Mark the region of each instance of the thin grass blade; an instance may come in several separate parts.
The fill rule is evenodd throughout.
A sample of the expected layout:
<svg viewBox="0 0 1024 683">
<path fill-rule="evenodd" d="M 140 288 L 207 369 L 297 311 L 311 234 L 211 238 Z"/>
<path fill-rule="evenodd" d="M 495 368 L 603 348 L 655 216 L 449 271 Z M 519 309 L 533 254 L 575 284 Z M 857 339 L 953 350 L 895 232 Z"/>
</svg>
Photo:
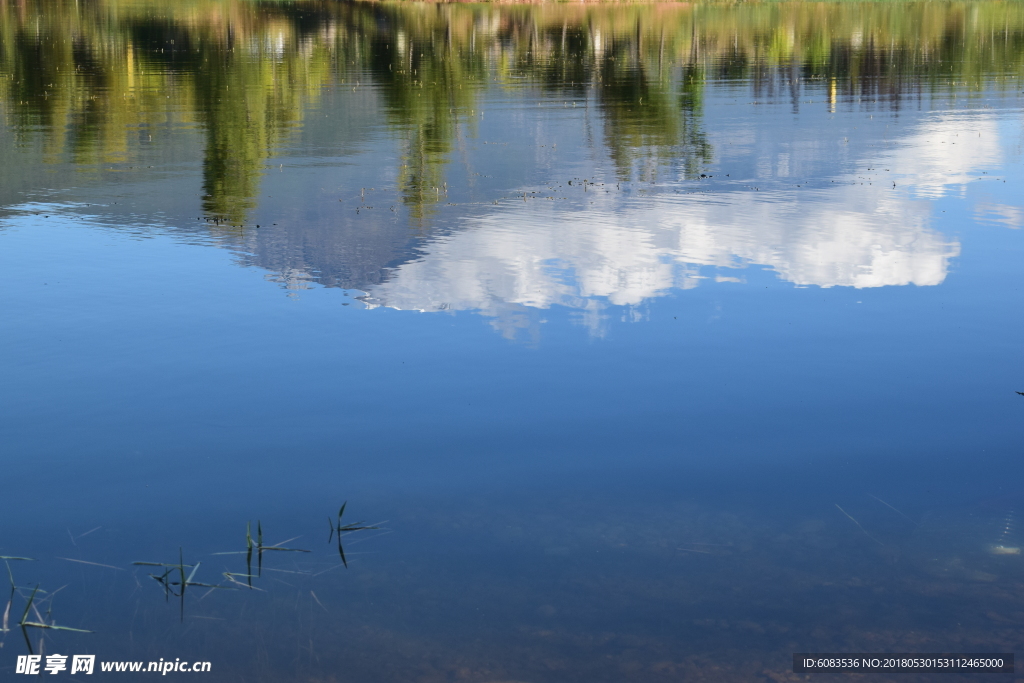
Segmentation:
<svg viewBox="0 0 1024 683">
<path fill-rule="evenodd" d="M 38 590 L 38 584 L 29 597 L 24 611 L 21 619 L 18 625 L 24 625 L 27 618 L 36 594 L 37 594 Z"/>
<path fill-rule="evenodd" d="M 31 622 L 27 622 L 22 625 L 24 627 L 30 627 L 44 629 L 76 632 L 85 633 L 93 633 L 93 631 L 88 630 L 43 623 Z"/>
<path fill-rule="evenodd" d="M 186 585 L 192 585 L 192 580 L 201 563 L 197 563 L 192 570 L 187 580 L 185 581 Z"/>
<path fill-rule="evenodd" d="M 113 569 L 123 571 L 125 570 L 123 568 L 110 565 L 87 561 L 76 559 L 59 557 L 55 559 L 57 559 L 79 563 L 89 565 Z"/>
<path fill-rule="evenodd" d="M 185 589 L 187 583 L 185 577 L 184 571 L 183 554 L 183 549 L 179 547 L 179 564 L 178 568 L 181 582 L 181 594 L 183 598 Z"/>
<path fill-rule="evenodd" d="M 339 535 L 338 549 L 340 557 L 346 569 L 348 568 L 347 561 L 343 549 L 343 547 L 340 541 L 340 537 Z"/>
</svg>

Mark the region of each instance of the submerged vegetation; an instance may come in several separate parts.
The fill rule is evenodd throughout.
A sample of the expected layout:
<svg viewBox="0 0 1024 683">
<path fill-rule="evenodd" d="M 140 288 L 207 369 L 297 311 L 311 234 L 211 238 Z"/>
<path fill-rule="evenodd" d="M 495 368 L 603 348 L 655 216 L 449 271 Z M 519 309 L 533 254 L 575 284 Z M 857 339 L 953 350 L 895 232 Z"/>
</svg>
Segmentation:
<svg viewBox="0 0 1024 683">
<path fill-rule="evenodd" d="M 89 630 L 61 626 L 47 620 L 51 615 L 49 608 L 45 617 L 39 613 L 38 607 L 34 602 L 39 589 L 38 584 L 27 599 L 24 611 L 18 625 L 23 629 L 31 627 L 35 628 L 89 633 Z M 30 610 L 36 615 L 36 621 L 30 621 Z"/>
<path fill-rule="evenodd" d="M 28 629 L 35 629 L 84 633 L 92 633 L 88 630 L 59 625 L 52 617 L 53 598 L 60 589 L 52 593 L 42 590 L 37 583 L 26 597 L 25 592 L 27 588 L 18 586 L 10 565 L 10 561 L 36 561 L 32 558 L 16 556 L 0 556 L 6 567 L 10 585 L 10 593 L 0 621 L 0 633 L 5 634 L 10 631 L 10 619 L 17 597 L 24 599 L 24 607 L 17 625 L 20 629 L 30 655 L 34 650 L 29 635 Z M 45 614 L 39 610 L 44 605 L 46 609 Z M 41 592 L 45 597 L 37 599 Z M 0 648 L 4 641 L 0 640 Z"/>
<path fill-rule="evenodd" d="M 476 133 L 485 114 L 484 88 L 537 89 L 551 107 L 590 106 L 603 121 L 603 145 L 622 179 L 652 179 L 668 168 L 693 176 L 715 153 L 702 129 L 703 91 L 709 81 L 751 82 L 755 98 L 785 91 L 797 109 L 806 90 L 838 106 L 857 102 L 896 109 L 923 95 L 975 91 L 992 82 L 1016 89 L 1024 76 L 1024 7 L 1013 3 L 772 3 L 739 7 L 710 4 L 494 6 L 216 0 L 73 3 L 68 0 L 1 1 L 0 6 L 0 101 L 4 118 L 22 145 L 37 145 L 48 161 L 70 160 L 85 170 L 127 169 L 157 156 L 169 160 L 181 151 L 161 144 L 161 130 L 171 126 L 199 127 L 203 132 L 203 208 L 220 231 L 240 230 L 257 199 L 260 177 L 283 139 L 296 133 L 330 87 L 349 98 L 354 112 L 373 102 L 383 104 L 388 130 L 402 142 L 395 169 L 401 196 L 413 220 L 424 218 L 443 197 L 447 168 L 459 139 Z M 329 124 L 339 131 L 352 124 L 340 120 Z"/>
<path fill-rule="evenodd" d="M 312 553 L 308 550 L 284 546 L 295 538 L 271 545 L 264 544 L 261 520 L 257 520 L 257 530 L 255 539 L 251 532 L 251 521 L 246 528 L 246 550 L 212 553 L 216 556 L 246 554 L 246 573 L 226 571 L 222 573 L 229 585 L 207 583 L 195 579 L 202 562 L 188 563 L 184 562 L 184 550 L 180 547 L 177 562 L 134 561 L 133 566 L 157 569 L 148 575 L 162 586 L 166 602 L 173 596 L 179 600 L 179 620 L 184 620 L 186 594 L 190 588 L 205 588 L 210 590 L 234 588 L 261 590 L 253 585 L 252 579 L 263 577 L 263 553 L 268 552 L 285 552 Z M 10 633 L 11 617 L 18 598 L 24 600 L 22 614 L 16 624 L 21 630 L 30 653 L 35 652 L 27 632 L 32 628 L 53 631 L 64 631 L 80 633 L 93 633 L 89 630 L 59 625 L 52 619 L 52 600 L 57 591 L 49 593 L 36 584 L 32 589 L 17 584 L 10 562 L 35 562 L 34 558 L 19 556 L 0 556 L 5 565 L 9 579 L 10 591 L 0 622 L 0 634 Z M 344 566 L 348 567 L 341 541 L 341 535 L 357 531 L 381 528 L 360 523 L 341 525 L 341 518 L 347 505 L 347 500 L 338 513 L 336 530 L 332 521 L 332 538 L 337 531 L 337 547 Z M 113 565 L 81 561 L 85 564 L 116 569 L 122 569 Z M 257 561 L 256 574 L 252 573 L 254 554 Z M 311 591 L 313 599 L 323 607 L 316 595 Z M 39 611 L 45 606 L 46 613 Z"/>
</svg>

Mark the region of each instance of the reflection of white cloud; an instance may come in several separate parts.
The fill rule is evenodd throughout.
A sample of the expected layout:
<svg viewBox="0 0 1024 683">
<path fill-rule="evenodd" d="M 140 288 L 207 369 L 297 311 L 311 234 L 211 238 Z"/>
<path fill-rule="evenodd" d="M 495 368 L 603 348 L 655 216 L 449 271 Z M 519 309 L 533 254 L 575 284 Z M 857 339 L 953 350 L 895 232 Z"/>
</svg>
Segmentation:
<svg viewBox="0 0 1024 683">
<path fill-rule="evenodd" d="M 803 286 L 868 288 L 890 285 L 937 285 L 945 279 L 951 259 L 959 254 L 959 245 L 929 227 L 930 199 L 977 178 L 978 169 L 992 167 L 1001 162 L 995 120 L 974 118 L 969 126 L 956 117 L 934 117 L 902 140 L 898 151 L 883 155 L 876 164 L 896 175 L 899 188 L 887 184 L 880 168 L 870 184 L 850 176 L 823 190 L 795 189 L 787 193 L 749 192 L 714 195 L 657 195 L 643 199 L 619 199 L 613 194 L 576 213 L 556 210 L 553 203 L 539 201 L 519 204 L 466 222 L 463 230 L 429 241 L 419 259 L 399 266 L 387 281 L 370 289 L 364 299 L 371 304 L 418 310 L 476 310 L 490 317 L 559 305 L 577 309 L 591 322 L 605 303 L 634 307 L 671 289 L 697 286 L 702 268 L 733 269 L 756 263 L 775 270 L 782 279 Z M 710 273 L 719 281 L 734 281 L 735 273 Z"/>
<path fill-rule="evenodd" d="M 1018 206 L 984 203 L 975 207 L 975 214 L 978 219 L 982 221 L 999 224 L 1014 229 L 1018 229 L 1024 226 L 1024 208 Z"/>
<path fill-rule="evenodd" d="M 781 202 L 767 193 L 734 195 L 717 201 L 656 198 L 617 212 L 604 207 L 566 216 L 550 208 L 513 210 L 476 219 L 463 231 L 432 241 L 420 259 L 400 266 L 388 281 L 368 291 L 367 301 L 395 307 L 424 310 L 473 309 L 492 313 L 506 304 L 544 309 L 555 304 L 584 309 L 588 300 L 603 299 L 615 305 L 637 305 L 672 288 L 692 286 L 699 267 L 739 268 L 750 262 L 770 266 L 784 279 L 801 285 L 871 287 L 908 284 L 935 285 L 944 279 L 950 258 L 958 254 L 958 247 L 927 228 L 927 205 L 871 191 L 865 201 L 854 196 L 862 186 L 840 188 L 847 198 L 836 202 L 835 193 L 807 192 L 811 197 Z"/>
<path fill-rule="evenodd" d="M 943 196 L 951 186 L 964 186 L 978 178 L 978 173 L 998 167 L 1002 160 L 997 119 L 993 116 L 945 114 L 930 118 L 911 135 L 901 140 L 899 152 L 888 156 L 886 163 L 891 170 L 902 175 L 911 182 L 917 196 L 935 198 Z"/>
</svg>

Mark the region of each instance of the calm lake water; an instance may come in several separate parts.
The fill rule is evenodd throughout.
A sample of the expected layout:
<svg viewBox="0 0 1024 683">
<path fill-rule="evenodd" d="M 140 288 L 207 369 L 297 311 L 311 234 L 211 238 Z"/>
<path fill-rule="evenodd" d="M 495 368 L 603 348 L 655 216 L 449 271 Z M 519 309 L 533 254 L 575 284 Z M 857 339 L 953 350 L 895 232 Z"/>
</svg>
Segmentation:
<svg viewBox="0 0 1024 683">
<path fill-rule="evenodd" d="M 13 678 L 18 654 L 95 654 L 99 660 L 209 660 L 213 672 L 169 678 L 220 681 L 547 683 L 661 681 L 793 681 L 792 652 L 1011 652 L 1024 647 L 1024 467 L 1022 455 L 1024 308 L 1024 6 L 1018 2 L 459 5 L 218 0 L 0 0 L 0 547 L 15 580 L 0 646 L 0 672 Z M 344 565 L 332 529 L 346 500 L 342 522 L 378 527 L 344 534 Z M 36 584 L 28 618 L 91 632 L 17 627 Z M 942 675 L 942 680 L 1013 681 L 1013 675 Z M 872 680 L 929 681 L 935 674 L 876 675 Z M 135 562 L 200 564 L 168 570 Z M 96 669 L 95 680 L 135 680 Z M 246 566 L 247 528 L 257 551 Z"/>
</svg>

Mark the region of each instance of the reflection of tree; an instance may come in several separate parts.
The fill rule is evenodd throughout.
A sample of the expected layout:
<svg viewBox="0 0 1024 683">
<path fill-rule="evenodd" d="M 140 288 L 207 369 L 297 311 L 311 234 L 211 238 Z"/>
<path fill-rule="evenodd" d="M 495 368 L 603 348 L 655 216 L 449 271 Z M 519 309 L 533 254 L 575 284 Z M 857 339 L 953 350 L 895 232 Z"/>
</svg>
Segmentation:
<svg viewBox="0 0 1024 683">
<path fill-rule="evenodd" d="M 211 216 L 230 224 L 242 224 L 255 202 L 262 167 L 325 84 L 377 88 L 387 125 L 403 146 L 397 174 L 401 195 L 415 220 L 423 220 L 443 194 L 446 166 L 484 86 L 585 103 L 598 108 L 604 125 L 604 143 L 620 177 L 647 177 L 665 165 L 693 175 L 712 155 L 701 129 L 703 87 L 709 78 L 750 82 L 756 95 L 787 95 L 798 108 L 804 88 L 824 89 L 832 102 L 858 98 L 898 107 L 904 98 L 927 92 L 960 92 L 992 80 L 1001 87 L 1016 88 L 1024 74 L 1024 6 L 1011 3 L 802 4 L 694 5 L 445 5 L 219 0 L 136 1 L 0 0 L 0 95 L 8 125 L 20 141 L 41 140 L 45 158 L 72 161 L 86 168 L 136 161 L 154 126 L 199 123 L 205 128 L 204 207 Z M 157 144 L 145 147 L 149 164 L 173 153 Z"/>
<path fill-rule="evenodd" d="M 219 222 L 243 223 L 257 196 L 259 175 L 267 157 L 330 75 L 330 64 L 320 49 L 297 49 L 306 28 L 298 9 L 289 15 L 285 6 L 254 7 L 242 3 L 201 1 L 155 12 L 145 3 L 122 8 L 53 1 L 19 4 L 17 11 L 0 3 L 0 69 L 9 75 L 2 95 L 10 106 L 13 127 L 23 137 L 36 130 L 46 130 L 46 150 L 58 160 L 64 154 L 79 165 L 125 163 L 137 160 L 138 146 L 131 145 L 133 136 L 145 141 L 146 130 L 159 123 L 200 121 L 205 127 L 204 210 Z"/>
<path fill-rule="evenodd" d="M 444 168 L 451 150 L 460 118 L 469 114 L 473 105 L 475 87 L 486 80 L 485 53 L 465 44 L 466 30 L 473 27 L 472 14 L 462 14 L 450 7 L 439 7 L 435 13 L 404 13 L 400 7 L 390 6 L 378 10 L 376 25 L 386 27 L 367 36 L 365 53 L 369 55 L 369 68 L 375 82 L 380 84 L 388 121 L 403 141 L 399 179 L 400 192 L 414 219 L 421 220 L 427 214 L 428 208 L 443 196 Z"/>
<path fill-rule="evenodd" d="M 81 22 L 82 15 L 71 2 L 56 1 L 47 5 L 46 10 L 34 4 L 20 4 L 16 7 L 0 7 L 0 67 L 7 76 L 0 84 L 15 133 L 26 140 L 30 131 L 43 130 L 52 132 L 44 138 L 46 153 L 51 156 L 67 153 L 78 163 L 122 161 L 127 147 L 124 131 L 137 117 L 137 103 L 114 93 L 124 93 L 130 76 L 126 68 L 124 35 L 106 33 L 96 22 Z M 96 42 L 106 48 L 104 55 L 90 49 Z"/>
<path fill-rule="evenodd" d="M 651 10 L 619 7 L 578 13 L 511 12 L 499 35 L 500 44 L 511 46 L 502 57 L 500 74 L 508 84 L 516 75 L 525 75 L 547 92 L 565 100 L 585 100 L 592 97 L 603 117 L 605 144 L 621 178 L 653 178 L 659 166 L 668 165 L 680 168 L 684 174 L 692 175 L 711 158 L 711 149 L 701 129 L 700 113 L 704 83 L 703 66 L 691 58 L 694 25 L 690 22 L 671 31 L 653 19 Z"/>
<path fill-rule="evenodd" d="M 700 117 L 704 79 L 698 67 L 682 67 L 677 92 L 651 81 L 645 64 L 630 65 L 627 57 L 612 58 L 604 61 L 599 96 L 605 118 L 605 142 L 622 180 L 632 180 L 635 162 L 642 161 L 643 167 L 635 170 L 641 180 L 653 180 L 660 162 L 679 166 L 686 176 L 696 176 L 703 164 L 711 161 L 711 148 L 702 129 Z"/>
<path fill-rule="evenodd" d="M 254 207 L 261 170 L 289 123 L 301 118 L 302 93 L 295 88 L 312 77 L 315 83 L 327 80 L 326 68 L 320 68 L 324 73 L 316 74 L 314 65 L 304 64 L 300 70 L 289 60 L 277 60 L 266 54 L 250 54 L 239 56 L 234 52 L 210 47 L 205 42 L 202 53 L 206 76 L 195 83 L 196 99 L 206 131 L 206 147 L 203 171 L 203 209 L 212 217 L 232 223 L 244 223 L 247 213 Z"/>
<path fill-rule="evenodd" d="M 189 85 L 197 116 L 204 125 L 206 141 L 203 169 L 203 210 L 213 219 L 231 224 L 243 224 L 250 210 L 254 208 L 262 168 L 290 124 L 300 119 L 306 102 L 315 98 L 318 89 L 330 79 L 330 66 L 323 49 L 296 49 L 305 40 L 304 15 L 277 14 L 264 10 L 257 14 L 243 12 L 239 6 L 234 8 L 241 14 L 228 21 L 216 21 L 196 27 L 173 25 L 160 32 L 152 22 L 139 22 L 133 26 L 137 43 L 148 49 L 150 61 L 163 70 L 182 69 L 189 77 Z M 275 49 L 269 38 L 274 37 L 288 49 Z"/>
</svg>

